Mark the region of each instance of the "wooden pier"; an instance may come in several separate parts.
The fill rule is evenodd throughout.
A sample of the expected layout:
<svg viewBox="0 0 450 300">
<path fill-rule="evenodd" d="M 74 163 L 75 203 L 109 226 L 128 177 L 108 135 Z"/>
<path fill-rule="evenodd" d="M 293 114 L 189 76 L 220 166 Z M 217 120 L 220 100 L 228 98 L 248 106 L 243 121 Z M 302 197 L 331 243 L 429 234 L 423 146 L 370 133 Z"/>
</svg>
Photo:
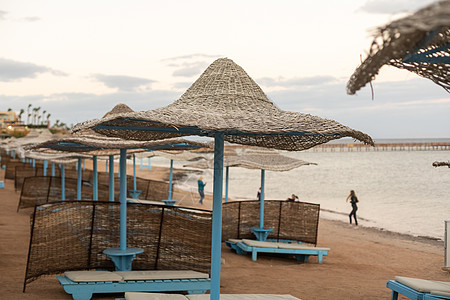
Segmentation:
<svg viewBox="0 0 450 300">
<path fill-rule="evenodd" d="M 313 152 L 337 152 L 378 151 L 446 151 L 450 150 L 450 142 L 430 142 L 428 143 L 375 143 L 375 147 L 359 143 L 335 144 L 325 144 L 314 147 L 306 151 Z"/>
</svg>

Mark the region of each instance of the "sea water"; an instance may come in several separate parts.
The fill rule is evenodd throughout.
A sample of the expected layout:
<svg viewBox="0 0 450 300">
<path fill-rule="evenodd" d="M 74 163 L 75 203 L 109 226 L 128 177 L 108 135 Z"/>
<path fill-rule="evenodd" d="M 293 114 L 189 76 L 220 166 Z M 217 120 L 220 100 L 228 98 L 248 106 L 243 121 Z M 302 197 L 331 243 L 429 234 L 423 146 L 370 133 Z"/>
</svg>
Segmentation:
<svg viewBox="0 0 450 300">
<path fill-rule="evenodd" d="M 304 166 L 285 172 L 265 171 L 265 199 L 285 199 L 293 193 L 299 196 L 300 201 L 320 204 L 322 217 L 340 220 L 347 222 L 351 206 L 346 200 L 350 190 L 354 189 L 359 200 L 357 214 L 359 225 L 381 228 L 399 233 L 443 239 L 444 233 L 444 220 L 450 220 L 450 167 L 432 167 L 434 161 L 450 161 L 450 151 L 368 151 L 366 152 L 286 152 L 282 154 L 318 164 Z M 229 198 L 234 199 L 256 199 L 257 191 L 261 184 L 260 171 L 241 168 L 229 168 Z M 176 183 L 181 187 L 186 188 L 195 194 L 198 175 L 190 175 Z M 212 193 L 212 170 L 202 170 L 203 180 L 207 182 L 205 192 Z M 168 160 L 156 157 L 151 159 L 154 165 L 168 166 Z M 175 162 L 175 168 L 182 168 L 186 162 Z"/>
</svg>

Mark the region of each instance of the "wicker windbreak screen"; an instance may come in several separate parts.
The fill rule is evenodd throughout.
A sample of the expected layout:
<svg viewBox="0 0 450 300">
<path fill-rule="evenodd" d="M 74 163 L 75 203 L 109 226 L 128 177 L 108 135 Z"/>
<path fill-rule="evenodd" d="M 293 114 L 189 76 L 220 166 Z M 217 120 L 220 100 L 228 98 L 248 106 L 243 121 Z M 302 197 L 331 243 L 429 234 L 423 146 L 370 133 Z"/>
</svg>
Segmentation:
<svg viewBox="0 0 450 300">
<path fill-rule="evenodd" d="M 22 181 L 21 188 L 21 192 L 18 209 L 20 209 L 32 207 L 50 202 L 58 201 L 62 200 L 61 177 L 43 176 L 32 176 L 23 178 L 16 178 L 17 184 Z M 138 199 L 145 200 L 161 201 L 168 199 L 169 184 L 165 182 L 138 178 L 136 180 L 136 189 L 142 191 Z M 99 174 L 98 193 L 98 201 L 109 201 L 109 179 L 107 174 Z M 77 199 L 77 178 L 65 178 L 65 200 L 73 200 Z M 82 181 L 81 199 L 85 200 L 89 200 L 93 199 L 93 186 L 91 182 Z M 115 178 L 114 191 L 114 200 L 118 201 L 120 194 L 119 178 Z M 133 177 L 129 176 L 127 179 L 127 189 L 130 190 L 134 189 L 133 184 Z"/>
<path fill-rule="evenodd" d="M 114 266 L 108 257 L 102 253 L 104 249 L 115 247 L 119 247 L 119 223 L 120 214 L 119 203 L 107 202 L 79 201 L 65 201 L 52 203 L 35 207 L 34 213 L 31 217 L 31 237 L 24 286 L 43 275 L 55 274 L 70 270 L 103 269 L 113 270 Z M 128 204 L 127 215 L 127 246 L 145 249 L 143 253 L 138 255 L 133 262 L 133 270 L 192 270 L 210 273 L 211 247 L 211 227 L 212 217 L 211 212 L 200 210 L 158 205 Z"/>
<path fill-rule="evenodd" d="M 272 239 L 281 239 L 301 241 L 306 243 L 317 244 L 317 236 L 319 220 L 320 205 L 303 202 L 292 202 L 276 200 L 266 200 L 264 207 L 264 224 L 265 228 L 274 228 L 267 238 Z M 234 201 L 223 204 L 223 217 L 222 240 L 247 238 L 248 239 L 254 239 L 254 235 L 251 231 L 251 227 L 259 227 L 260 210 L 260 202 L 257 200 L 253 201 Z"/>
</svg>

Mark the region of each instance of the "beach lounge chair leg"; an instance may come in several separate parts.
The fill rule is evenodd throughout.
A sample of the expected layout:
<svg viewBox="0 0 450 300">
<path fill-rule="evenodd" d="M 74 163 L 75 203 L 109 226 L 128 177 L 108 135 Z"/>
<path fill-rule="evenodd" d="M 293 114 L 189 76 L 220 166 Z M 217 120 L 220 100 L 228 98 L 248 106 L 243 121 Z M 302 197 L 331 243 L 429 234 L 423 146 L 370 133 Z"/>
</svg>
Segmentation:
<svg viewBox="0 0 450 300">
<path fill-rule="evenodd" d="M 391 300 L 398 300 L 398 292 L 394 291 L 392 291 Z"/>
<path fill-rule="evenodd" d="M 78 291 L 73 293 L 72 296 L 74 300 L 90 300 L 92 297 L 92 292 L 80 290 Z"/>
<path fill-rule="evenodd" d="M 322 252 L 319 252 L 318 255 L 318 260 L 319 264 L 321 264 L 323 259 L 323 255 Z"/>
<path fill-rule="evenodd" d="M 255 261 L 257 260 L 257 251 L 253 249 L 252 252 L 252 260 Z"/>
<path fill-rule="evenodd" d="M 296 259 L 299 261 L 301 261 L 305 263 L 308 261 L 309 255 L 298 254 L 300 255 L 295 255 Z"/>
</svg>

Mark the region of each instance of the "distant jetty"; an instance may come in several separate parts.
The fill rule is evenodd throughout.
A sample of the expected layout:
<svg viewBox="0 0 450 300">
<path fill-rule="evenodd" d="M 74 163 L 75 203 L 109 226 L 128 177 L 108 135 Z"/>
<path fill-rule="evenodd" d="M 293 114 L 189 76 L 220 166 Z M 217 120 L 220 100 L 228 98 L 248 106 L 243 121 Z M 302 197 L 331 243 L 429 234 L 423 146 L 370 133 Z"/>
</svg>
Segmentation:
<svg viewBox="0 0 450 300">
<path fill-rule="evenodd" d="M 340 143 L 332 144 L 332 143 L 320 145 L 307 150 L 305 151 L 312 152 L 338 152 L 379 151 L 443 151 L 450 150 L 450 142 L 407 142 L 385 143 L 379 143 L 375 142 L 375 147 L 359 143 Z"/>
</svg>

